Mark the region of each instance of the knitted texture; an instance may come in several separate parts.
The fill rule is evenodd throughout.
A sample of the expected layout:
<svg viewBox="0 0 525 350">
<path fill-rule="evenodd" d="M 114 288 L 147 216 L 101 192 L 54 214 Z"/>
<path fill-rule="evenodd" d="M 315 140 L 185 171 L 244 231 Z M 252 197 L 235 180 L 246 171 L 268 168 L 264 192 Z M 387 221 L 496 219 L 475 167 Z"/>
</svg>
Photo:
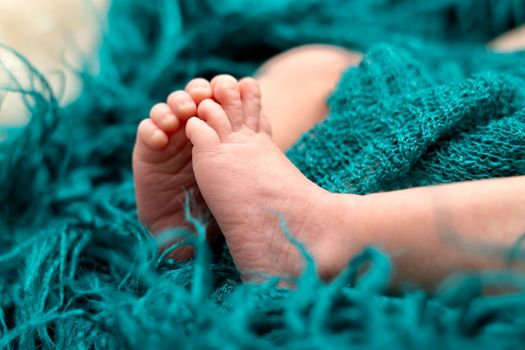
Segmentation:
<svg viewBox="0 0 525 350">
<path fill-rule="evenodd" d="M 267 58 L 293 46 L 313 42 L 335 44 L 367 52 L 365 62 L 345 73 L 330 100 L 330 116 L 301 139 L 287 154 L 307 176 L 331 191 L 363 193 L 435 183 L 524 174 L 524 53 L 494 54 L 482 48 L 487 41 L 525 21 L 524 0 L 343 0 L 223 0 L 113 0 L 99 55 L 100 72 L 94 73 L 87 69 L 78 72 L 84 84 L 82 95 L 71 106 L 60 106 L 45 79 L 24 58 L 12 53 L 27 67 L 27 76 L 0 87 L 7 93 L 22 93 L 32 115 L 27 127 L 10 130 L 0 148 L 0 349 L 80 349 L 277 348 L 436 349 L 522 349 L 525 335 L 525 276 L 508 271 L 454 277 L 432 293 L 408 286 L 394 296 L 387 289 L 391 268 L 388 257 L 371 247 L 358 254 L 338 278 L 328 285 L 317 279 L 311 259 L 304 253 L 309 266 L 293 291 L 279 288 L 276 279 L 261 285 L 242 284 L 227 251 L 211 255 L 206 246 L 204 228 L 194 221 L 197 234 L 187 239 L 198 251 L 194 260 L 182 264 L 158 252 L 158 243 L 136 219 L 130 160 L 137 125 L 153 105 L 197 75 L 209 78 L 219 73 L 248 76 Z M 517 294 L 486 297 L 482 292 L 486 286 L 511 287 Z M 517 248 L 508 259 L 524 259 Z"/>
<path fill-rule="evenodd" d="M 308 177 L 328 190 L 335 192 L 366 193 L 442 183 L 525 174 L 525 77 L 524 54 L 504 55 L 492 54 L 473 49 L 466 58 L 483 62 L 475 66 L 467 62 L 469 71 L 439 54 L 432 56 L 432 49 L 444 52 L 444 48 L 427 46 L 425 52 L 426 61 L 438 60 L 446 69 L 439 70 L 416 60 L 402 50 L 386 47 L 373 48 L 359 67 L 347 70 L 329 101 L 330 117 L 309 131 L 287 154 Z"/>
</svg>

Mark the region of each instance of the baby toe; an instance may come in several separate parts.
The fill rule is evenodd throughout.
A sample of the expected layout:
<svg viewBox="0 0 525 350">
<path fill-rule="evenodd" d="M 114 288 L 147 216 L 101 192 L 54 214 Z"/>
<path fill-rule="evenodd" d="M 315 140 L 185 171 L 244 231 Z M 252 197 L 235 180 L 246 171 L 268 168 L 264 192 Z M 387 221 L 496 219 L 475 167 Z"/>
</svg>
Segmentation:
<svg viewBox="0 0 525 350">
<path fill-rule="evenodd" d="M 210 82 L 210 84 L 213 91 L 219 82 L 220 83 L 221 83 L 228 80 L 233 82 L 237 82 L 237 79 L 231 75 L 227 74 L 222 74 L 215 76 Z"/>
<path fill-rule="evenodd" d="M 196 105 L 198 106 L 203 100 L 212 98 L 212 89 L 210 83 L 205 79 L 201 78 L 197 78 L 190 81 L 187 85 L 185 90 L 191 97 Z"/>
<path fill-rule="evenodd" d="M 190 118 L 196 115 L 197 110 L 197 106 L 195 102 L 188 92 L 180 90 L 172 93 L 168 96 L 167 103 L 173 112 L 177 117 L 180 121 L 185 122 Z"/>
<path fill-rule="evenodd" d="M 233 131 L 237 130 L 241 128 L 243 121 L 243 114 L 242 103 L 239 88 L 239 84 L 236 79 L 228 75 L 222 75 L 215 77 L 212 81 L 212 85 L 214 98 L 220 103 L 230 121 Z"/>
<path fill-rule="evenodd" d="M 178 130 L 180 126 L 180 122 L 172 111 L 172 110 L 167 104 L 163 103 L 159 103 L 152 107 L 150 114 L 150 119 L 154 122 L 156 126 L 166 133 L 172 133 Z"/>
<path fill-rule="evenodd" d="M 251 129 L 255 131 L 259 130 L 261 111 L 261 94 L 258 82 L 252 78 L 243 78 L 239 83 L 241 95 L 242 104 L 243 108 L 244 124 Z"/>
<path fill-rule="evenodd" d="M 214 129 L 221 139 L 232 132 L 232 127 L 224 110 L 220 105 L 211 99 L 207 99 L 200 104 L 198 108 L 198 116 Z"/>
<path fill-rule="evenodd" d="M 267 134 L 271 137 L 272 136 L 272 132 L 271 125 L 267 117 L 262 113 L 261 113 L 259 121 L 259 131 L 263 132 Z"/>
<path fill-rule="evenodd" d="M 154 150 L 160 150 L 168 145 L 169 139 L 165 132 L 158 127 L 150 118 L 145 119 L 139 124 L 137 134 L 137 147 L 148 147 Z"/>
<path fill-rule="evenodd" d="M 196 117 L 191 117 L 188 121 L 186 125 L 186 135 L 193 145 L 194 147 L 201 148 L 212 147 L 215 145 L 220 143 L 220 139 L 218 135 L 214 129 L 210 125 L 204 121 Z"/>
</svg>

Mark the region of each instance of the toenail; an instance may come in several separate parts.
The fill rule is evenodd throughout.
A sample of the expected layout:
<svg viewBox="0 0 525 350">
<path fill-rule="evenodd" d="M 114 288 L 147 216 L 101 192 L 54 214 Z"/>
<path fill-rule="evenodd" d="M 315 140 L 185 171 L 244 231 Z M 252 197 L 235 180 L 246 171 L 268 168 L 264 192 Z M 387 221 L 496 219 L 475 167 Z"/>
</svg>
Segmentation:
<svg viewBox="0 0 525 350">
<path fill-rule="evenodd" d="M 217 80 L 222 80 L 237 81 L 236 78 L 231 75 L 227 74 L 225 75 L 221 75 L 217 77 Z"/>
<path fill-rule="evenodd" d="M 209 92 L 208 88 L 204 87 L 196 87 L 191 89 L 191 92 L 194 96 L 195 99 L 195 96 L 206 96 L 210 93 Z M 194 101 L 197 102 L 199 101 Z"/>
<path fill-rule="evenodd" d="M 159 130 L 155 130 L 152 135 L 152 140 L 157 141 L 162 141 L 164 137 L 164 133 L 163 132 Z"/>
<path fill-rule="evenodd" d="M 171 114 L 166 114 L 163 119 L 163 123 L 166 124 L 174 124 L 176 122 L 176 118 L 175 115 Z"/>
<path fill-rule="evenodd" d="M 221 83 L 221 87 L 225 89 L 234 89 L 236 86 L 236 82 L 232 80 L 226 80 Z"/>
<path fill-rule="evenodd" d="M 207 84 L 202 84 L 202 83 L 191 87 L 191 90 L 206 90 L 208 88 Z"/>
<path fill-rule="evenodd" d="M 179 107 L 180 110 L 189 110 L 193 108 L 193 104 L 189 102 L 184 102 L 186 103 L 182 103 Z"/>
<path fill-rule="evenodd" d="M 205 106 L 213 102 L 211 99 L 205 99 L 199 104 Z"/>
</svg>

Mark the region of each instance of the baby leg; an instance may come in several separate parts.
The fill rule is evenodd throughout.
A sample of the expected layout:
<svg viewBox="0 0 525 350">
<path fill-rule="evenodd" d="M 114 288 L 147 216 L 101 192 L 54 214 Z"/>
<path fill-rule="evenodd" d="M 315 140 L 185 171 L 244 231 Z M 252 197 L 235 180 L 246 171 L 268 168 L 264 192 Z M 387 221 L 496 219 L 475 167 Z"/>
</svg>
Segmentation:
<svg viewBox="0 0 525 350">
<path fill-rule="evenodd" d="M 508 52 L 512 51 L 516 51 L 525 49 L 525 25 L 506 33 L 489 43 L 489 46 L 497 51 Z"/>
<path fill-rule="evenodd" d="M 300 136 L 326 117 L 328 112 L 325 101 L 338 82 L 342 73 L 351 66 L 359 63 L 362 57 L 359 53 L 346 50 L 335 46 L 323 45 L 305 45 L 287 51 L 272 58 L 261 67 L 257 77 L 261 90 L 263 111 L 272 126 L 273 139 L 281 149 L 285 150 L 294 144 Z"/>
</svg>

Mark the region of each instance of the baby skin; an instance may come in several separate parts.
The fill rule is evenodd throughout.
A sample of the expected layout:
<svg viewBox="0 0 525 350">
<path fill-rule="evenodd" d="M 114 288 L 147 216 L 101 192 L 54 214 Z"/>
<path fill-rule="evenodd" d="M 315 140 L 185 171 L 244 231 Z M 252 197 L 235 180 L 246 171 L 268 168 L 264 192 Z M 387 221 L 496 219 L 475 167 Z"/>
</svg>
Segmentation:
<svg viewBox="0 0 525 350">
<path fill-rule="evenodd" d="M 272 138 L 270 124 L 261 111 L 261 92 L 256 80 L 248 78 L 238 81 L 229 75 L 221 75 L 209 82 L 203 79 L 196 79 L 190 82 L 184 91 L 176 91 L 169 96 L 167 102 L 153 107 L 149 118 L 140 123 L 133 158 L 133 166 L 139 219 L 155 234 L 167 228 L 187 225 L 184 215 L 184 202 L 187 192 L 191 192 L 196 200 L 197 207 L 204 211 L 209 209 L 221 230 L 234 260 L 244 279 L 255 280 L 259 273 L 283 276 L 298 276 L 304 267 L 303 259 L 297 247 L 286 238 L 279 218 L 284 218 L 289 232 L 305 247 L 315 260 L 318 274 L 322 279 L 330 279 L 341 271 L 352 257 L 367 245 L 374 245 L 391 254 L 395 268 L 393 282 L 409 280 L 426 288 L 432 288 L 451 273 L 460 270 L 478 270 L 504 267 L 504 259 L 479 253 L 479 245 L 507 248 L 525 231 L 525 176 L 474 181 L 372 194 L 364 196 L 330 193 L 308 180 L 287 158 Z M 190 251 L 176 251 L 175 258 L 187 258 Z"/>
<path fill-rule="evenodd" d="M 302 265 L 302 259 L 298 251 L 286 238 L 281 227 L 279 213 L 285 218 L 287 227 L 313 254 L 323 275 L 327 273 L 328 262 L 322 253 L 324 241 L 319 233 L 324 231 L 326 219 L 318 220 L 319 215 L 313 215 L 329 204 L 329 193 L 306 178 L 288 159 L 272 140 L 269 121 L 261 114 L 261 93 L 257 82 L 249 77 L 239 81 L 230 76 L 222 75 L 209 82 L 199 79 L 190 82 L 185 91 L 173 92 L 167 103 L 154 106 L 149 119 L 143 120 L 139 126 L 133 161 L 139 219 L 154 233 L 169 227 L 185 225 L 183 206 L 186 189 L 202 195 L 201 207 L 208 206 L 223 234 L 236 265 L 245 276 L 255 272 L 283 275 L 297 275 Z"/>
</svg>

